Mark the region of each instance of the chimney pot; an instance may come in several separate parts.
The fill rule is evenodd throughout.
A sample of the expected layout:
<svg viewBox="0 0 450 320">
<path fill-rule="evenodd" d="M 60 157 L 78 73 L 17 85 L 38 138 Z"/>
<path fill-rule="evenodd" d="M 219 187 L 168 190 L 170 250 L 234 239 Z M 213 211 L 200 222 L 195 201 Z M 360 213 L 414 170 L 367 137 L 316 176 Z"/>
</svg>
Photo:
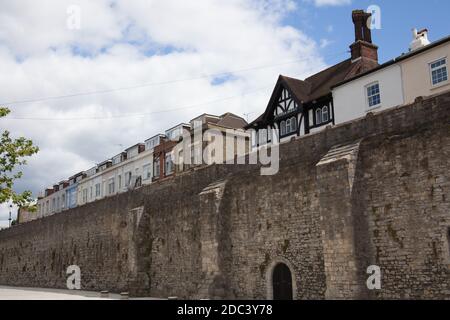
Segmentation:
<svg viewBox="0 0 450 320">
<path fill-rule="evenodd" d="M 355 42 L 350 46 L 352 58 L 353 62 L 357 61 L 363 58 L 372 60 L 378 63 L 378 47 L 372 43 L 372 39 L 371 30 L 369 27 L 368 21 L 372 14 L 368 13 L 363 10 L 354 10 L 352 13 L 352 20 L 354 24 L 355 28 Z"/>
<path fill-rule="evenodd" d="M 413 30 L 413 39 L 410 45 L 409 49 L 410 51 L 414 51 L 430 44 L 430 42 L 428 38 L 428 31 L 427 29 L 423 29 L 419 31 L 415 28 Z"/>
<path fill-rule="evenodd" d="M 360 41 L 365 41 L 372 44 L 371 30 L 368 25 L 368 21 L 369 19 L 372 15 L 371 13 L 367 13 L 363 10 L 354 10 L 352 13 L 352 18 L 355 28 L 355 42 Z"/>
</svg>

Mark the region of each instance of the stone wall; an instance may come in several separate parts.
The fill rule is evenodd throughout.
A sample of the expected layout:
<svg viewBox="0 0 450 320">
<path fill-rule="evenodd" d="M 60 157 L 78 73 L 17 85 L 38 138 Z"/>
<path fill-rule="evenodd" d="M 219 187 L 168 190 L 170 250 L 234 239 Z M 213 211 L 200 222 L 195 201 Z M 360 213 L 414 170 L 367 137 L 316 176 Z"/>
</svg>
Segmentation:
<svg viewBox="0 0 450 320">
<path fill-rule="evenodd" d="M 261 176 L 258 166 L 210 166 L 118 196 L 106 199 L 63 213 L 0 232 L 0 284 L 52 287 L 65 287 L 65 267 L 74 263 L 81 267 L 83 289 L 129 291 L 136 295 L 149 295 L 157 297 L 177 296 L 187 298 L 270 298 L 272 294 L 272 270 L 278 262 L 286 263 L 293 275 L 294 297 L 300 299 L 347 299 L 450 298 L 450 251 L 447 234 L 450 223 L 450 92 L 348 123 L 281 145 L 280 173 L 273 176 Z M 382 272 L 382 290 L 372 291 L 366 289 L 367 269 L 371 265 L 378 265 Z"/>
<path fill-rule="evenodd" d="M 248 168 L 236 166 L 211 166 L 183 175 L 129 192 L 94 202 L 44 218 L 19 225 L 0 232 L 0 284 L 15 286 L 66 288 L 66 268 L 71 265 L 77 265 L 81 268 L 82 290 L 108 290 L 112 292 L 132 291 L 136 294 L 145 294 L 149 292 L 151 283 L 156 296 L 163 296 L 171 288 L 178 287 L 183 294 L 192 294 L 192 284 L 179 282 L 186 280 L 180 276 L 195 277 L 199 258 L 199 223 L 197 194 L 212 182 L 234 171 Z M 150 281 L 150 264 L 153 272 L 158 274 L 158 283 Z"/>
<path fill-rule="evenodd" d="M 0 233 L 0 282 L 5 285 L 64 288 L 66 283 L 66 270 L 68 266 L 75 264 L 80 266 L 82 272 L 83 288 L 88 289 L 104 288 L 111 290 L 119 290 L 127 286 L 128 262 L 128 228 L 126 212 L 117 209 L 126 202 L 125 196 L 112 199 L 106 199 L 98 202 L 92 206 L 85 206 L 46 218 L 22 224 Z"/>
</svg>

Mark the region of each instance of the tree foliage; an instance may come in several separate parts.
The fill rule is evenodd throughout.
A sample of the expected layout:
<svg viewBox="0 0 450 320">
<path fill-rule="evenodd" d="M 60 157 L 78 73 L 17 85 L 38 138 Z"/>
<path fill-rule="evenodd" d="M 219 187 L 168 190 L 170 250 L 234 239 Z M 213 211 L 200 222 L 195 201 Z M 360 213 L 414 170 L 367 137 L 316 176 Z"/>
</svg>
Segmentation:
<svg viewBox="0 0 450 320">
<path fill-rule="evenodd" d="M 34 146 L 32 141 L 22 137 L 16 139 L 10 138 L 10 132 L 6 130 L 0 133 L 0 204 L 10 201 L 19 206 L 34 209 L 30 204 L 32 200 L 32 193 L 29 191 L 25 191 L 21 193 L 16 193 L 13 189 L 15 181 L 23 176 L 23 173 L 18 169 L 27 163 L 25 158 L 29 157 L 37 153 L 40 150 L 35 146 Z M 0 118 L 7 116 L 10 112 L 9 108 L 0 107 Z"/>
</svg>

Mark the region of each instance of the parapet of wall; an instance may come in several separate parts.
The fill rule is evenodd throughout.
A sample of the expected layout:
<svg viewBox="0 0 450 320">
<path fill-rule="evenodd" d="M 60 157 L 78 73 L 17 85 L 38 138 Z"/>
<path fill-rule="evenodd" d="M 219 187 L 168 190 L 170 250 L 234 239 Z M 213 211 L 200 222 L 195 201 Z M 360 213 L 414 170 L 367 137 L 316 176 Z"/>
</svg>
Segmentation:
<svg viewBox="0 0 450 320">
<path fill-rule="evenodd" d="M 186 298 L 272 298 L 272 270 L 277 263 L 284 263 L 290 268 L 293 278 L 293 297 L 302 299 L 450 298 L 450 251 L 446 232 L 450 224 L 450 173 L 448 169 L 450 152 L 450 92 L 345 124 L 281 145 L 280 173 L 273 176 L 261 176 L 258 166 L 219 165 L 202 168 L 159 183 L 0 232 L 0 284 L 51 287 L 65 287 L 65 268 L 70 264 L 78 264 L 82 269 L 82 289 L 121 291 L 157 297 L 176 296 Z M 366 285 L 368 265 L 378 265 L 382 272 L 382 290 L 369 291 Z"/>
</svg>

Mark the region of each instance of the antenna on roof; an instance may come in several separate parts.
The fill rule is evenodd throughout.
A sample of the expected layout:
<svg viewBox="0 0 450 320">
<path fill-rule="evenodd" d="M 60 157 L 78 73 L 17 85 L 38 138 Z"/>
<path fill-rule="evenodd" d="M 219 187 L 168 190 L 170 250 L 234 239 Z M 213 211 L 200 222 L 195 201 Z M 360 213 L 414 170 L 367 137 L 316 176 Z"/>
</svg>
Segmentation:
<svg viewBox="0 0 450 320">
<path fill-rule="evenodd" d="M 244 113 L 242 114 L 246 117 L 246 121 L 249 122 L 249 115 L 253 114 L 254 113 L 256 112 L 250 112 L 248 113 Z"/>
</svg>

